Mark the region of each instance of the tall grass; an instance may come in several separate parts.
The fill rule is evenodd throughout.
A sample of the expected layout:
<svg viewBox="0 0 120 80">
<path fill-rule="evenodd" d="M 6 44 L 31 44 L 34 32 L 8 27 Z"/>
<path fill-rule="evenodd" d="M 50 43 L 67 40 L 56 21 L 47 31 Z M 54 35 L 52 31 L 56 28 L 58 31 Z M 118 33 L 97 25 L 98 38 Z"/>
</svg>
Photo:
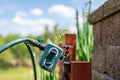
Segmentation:
<svg viewBox="0 0 120 80">
<path fill-rule="evenodd" d="M 52 73 L 50 73 L 41 69 L 40 70 L 38 73 L 39 75 L 38 76 L 38 80 L 59 80 L 58 73 L 58 69 L 54 69 L 56 70 Z"/>
<path fill-rule="evenodd" d="M 82 23 L 83 27 L 81 29 L 80 27 L 78 19 L 79 20 L 78 14 L 79 16 L 78 9 L 76 9 L 76 21 L 77 35 L 77 53 L 78 57 L 77 55 L 78 60 L 85 61 L 90 61 L 91 60 L 91 56 L 93 47 L 93 38 L 92 29 L 92 25 L 91 27 L 88 20 L 91 8 L 91 2 L 93 1 L 89 0 L 90 1 L 86 4 L 85 5 L 85 10 L 83 10 L 83 16 L 82 14 L 83 20 L 83 25 Z"/>
</svg>

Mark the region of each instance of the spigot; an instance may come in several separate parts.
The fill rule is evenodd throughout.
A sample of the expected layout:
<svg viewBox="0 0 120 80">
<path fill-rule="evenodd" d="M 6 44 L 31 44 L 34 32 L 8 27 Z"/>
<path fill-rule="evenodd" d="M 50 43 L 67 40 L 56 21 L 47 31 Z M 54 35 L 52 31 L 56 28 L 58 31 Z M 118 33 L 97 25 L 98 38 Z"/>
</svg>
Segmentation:
<svg viewBox="0 0 120 80">
<path fill-rule="evenodd" d="M 74 46 L 68 45 L 64 45 L 61 47 L 66 49 L 66 50 L 64 54 L 64 61 L 69 61 L 70 56 L 69 51 L 69 49 L 73 47 Z"/>
<path fill-rule="evenodd" d="M 74 47 L 70 45 L 63 45 L 62 48 L 65 48 L 68 52 L 69 48 L 70 48 Z"/>
</svg>

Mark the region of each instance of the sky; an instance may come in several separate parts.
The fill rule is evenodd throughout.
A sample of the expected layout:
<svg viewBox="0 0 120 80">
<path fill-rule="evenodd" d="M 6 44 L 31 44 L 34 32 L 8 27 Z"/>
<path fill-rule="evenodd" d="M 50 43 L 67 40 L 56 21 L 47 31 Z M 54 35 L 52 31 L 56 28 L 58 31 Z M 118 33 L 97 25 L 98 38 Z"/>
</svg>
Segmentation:
<svg viewBox="0 0 120 80">
<path fill-rule="evenodd" d="M 45 30 L 45 26 L 49 26 L 50 31 L 53 31 L 53 27 L 57 24 L 61 29 L 69 29 L 71 33 L 75 33 L 76 30 L 75 25 L 75 8 L 78 7 L 79 11 L 79 22 L 82 23 L 82 18 L 81 13 L 82 15 L 82 9 L 84 6 L 88 1 L 89 0 L 0 0 L 0 35 L 4 35 L 4 36 L 11 33 L 19 34 L 22 36 L 26 36 L 30 34 L 33 35 L 39 35 L 43 34 Z M 105 0 L 92 0 L 92 5 L 91 10 L 93 11 L 95 10 L 103 4 L 104 4 Z"/>
</svg>

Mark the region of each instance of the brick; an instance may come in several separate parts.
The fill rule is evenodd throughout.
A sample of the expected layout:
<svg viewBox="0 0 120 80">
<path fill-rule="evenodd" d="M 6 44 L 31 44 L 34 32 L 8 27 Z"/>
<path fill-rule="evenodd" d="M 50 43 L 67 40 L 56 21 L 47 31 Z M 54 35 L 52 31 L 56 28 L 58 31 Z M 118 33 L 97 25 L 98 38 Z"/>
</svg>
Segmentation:
<svg viewBox="0 0 120 80">
<path fill-rule="evenodd" d="M 114 78 L 116 79 L 114 80 L 120 80 L 120 46 L 108 46 L 107 48 L 106 61 L 106 70 L 107 74 Z"/>
</svg>

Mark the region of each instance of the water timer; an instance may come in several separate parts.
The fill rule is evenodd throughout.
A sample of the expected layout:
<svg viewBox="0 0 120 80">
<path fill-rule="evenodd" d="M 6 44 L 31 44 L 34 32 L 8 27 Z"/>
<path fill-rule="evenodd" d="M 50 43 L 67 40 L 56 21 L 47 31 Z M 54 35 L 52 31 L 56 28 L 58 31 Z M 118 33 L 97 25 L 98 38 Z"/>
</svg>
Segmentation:
<svg viewBox="0 0 120 80">
<path fill-rule="evenodd" d="M 46 46 L 44 51 L 43 52 L 39 61 L 39 66 L 40 64 L 41 68 L 50 72 L 53 72 L 57 63 L 59 59 L 62 55 L 62 49 L 56 45 L 52 44 L 53 43 L 48 43 Z"/>
</svg>

